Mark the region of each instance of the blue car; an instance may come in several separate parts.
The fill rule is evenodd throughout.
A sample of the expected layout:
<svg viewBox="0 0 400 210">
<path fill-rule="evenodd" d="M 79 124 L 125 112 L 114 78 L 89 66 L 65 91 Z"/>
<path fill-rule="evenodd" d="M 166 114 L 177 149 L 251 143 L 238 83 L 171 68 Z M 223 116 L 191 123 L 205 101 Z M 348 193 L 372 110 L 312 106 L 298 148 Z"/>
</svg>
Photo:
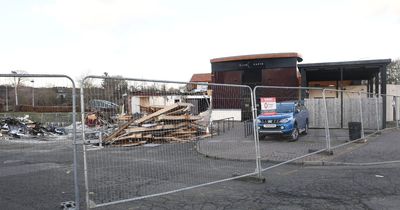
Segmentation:
<svg viewBox="0 0 400 210">
<path fill-rule="evenodd" d="M 308 134 L 309 122 L 309 115 L 308 111 L 305 106 L 300 103 L 296 101 L 282 102 L 276 104 L 276 110 L 271 110 L 262 112 L 257 118 L 257 127 L 260 140 L 267 135 L 277 134 L 281 135 L 288 136 L 291 141 L 297 141 L 300 133 L 304 134 Z"/>
</svg>

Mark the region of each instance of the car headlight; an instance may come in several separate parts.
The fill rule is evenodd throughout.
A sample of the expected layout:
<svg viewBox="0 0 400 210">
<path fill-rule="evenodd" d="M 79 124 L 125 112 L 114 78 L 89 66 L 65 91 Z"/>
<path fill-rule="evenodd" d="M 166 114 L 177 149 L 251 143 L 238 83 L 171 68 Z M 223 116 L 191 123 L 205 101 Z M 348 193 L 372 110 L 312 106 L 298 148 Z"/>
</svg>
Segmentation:
<svg viewBox="0 0 400 210">
<path fill-rule="evenodd" d="M 290 121 L 290 119 L 289 118 L 285 118 L 280 120 L 279 119 L 279 123 L 286 123 Z"/>
<path fill-rule="evenodd" d="M 257 124 L 262 122 L 261 121 L 261 120 L 257 118 L 256 121 Z"/>
</svg>

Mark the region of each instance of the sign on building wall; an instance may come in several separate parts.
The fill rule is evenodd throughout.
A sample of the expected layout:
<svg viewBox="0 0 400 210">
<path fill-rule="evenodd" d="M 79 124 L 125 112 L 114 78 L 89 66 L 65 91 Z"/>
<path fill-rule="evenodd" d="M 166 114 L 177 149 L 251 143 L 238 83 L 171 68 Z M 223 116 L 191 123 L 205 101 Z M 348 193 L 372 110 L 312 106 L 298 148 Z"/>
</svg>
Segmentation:
<svg viewBox="0 0 400 210">
<path fill-rule="evenodd" d="M 261 104 L 261 109 L 262 111 L 266 111 L 275 110 L 276 108 L 276 98 L 274 97 L 270 97 L 266 98 L 260 98 Z"/>
</svg>

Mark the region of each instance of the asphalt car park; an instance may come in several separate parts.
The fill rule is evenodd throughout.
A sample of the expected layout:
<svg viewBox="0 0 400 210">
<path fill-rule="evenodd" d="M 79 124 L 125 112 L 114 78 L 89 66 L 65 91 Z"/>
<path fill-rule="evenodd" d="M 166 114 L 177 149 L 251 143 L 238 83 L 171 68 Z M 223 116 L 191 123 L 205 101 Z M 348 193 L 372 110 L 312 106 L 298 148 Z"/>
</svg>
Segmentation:
<svg viewBox="0 0 400 210">
<path fill-rule="evenodd" d="M 399 131 L 384 131 L 381 135 L 370 139 L 364 144 L 354 144 L 358 147 L 349 149 L 353 144 L 336 151 L 329 161 L 337 164 L 328 166 L 311 166 L 296 164 L 288 164 L 262 173 L 267 180 L 263 183 L 250 180 L 234 180 L 171 194 L 98 208 L 101 209 L 279 209 L 398 209 L 400 193 L 399 162 L 400 158 L 397 152 L 400 144 L 396 141 Z M 88 151 L 90 195 L 94 202 L 104 202 L 149 194 L 180 187 L 185 187 L 229 177 L 239 172 L 253 172 L 255 165 L 252 161 L 210 157 L 198 152 L 194 143 L 167 144 L 150 147 L 136 147 L 127 149 L 123 152 L 107 148 Z M 2 209 L 57 209 L 62 201 L 73 200 L 73 181 L 71 172 L 72 154 L 71 140 L 41 143 L 33 142 L 17 142 L 4 141 L 0 142 L 0 180 L 1 184 L 0 201 Z M 286 142 L 264 139 L 264 143 L 280 143 L 291 147 L 295 143 L 301 143 L 302 138 L 297 142 Z M 274 165 L 275 161 L 263 161 L 263 167 Z M 113 187 L 116 181 L 125 183 L 126 187 Z M 140 182 L 126 181 L 125 177 L 136 177 Z M 80 186 L 83 190 L 83 179 L 80 175 Z M 111 193 L 107 190 L 115 191 L 120 190 L 124 193 Z M 232 153 L 240 152 L 233 149 Z M 85 192 L 81 191 L 82 199 Z M 80 166 L 83 160 L 79 159 Z"/>
</svg>

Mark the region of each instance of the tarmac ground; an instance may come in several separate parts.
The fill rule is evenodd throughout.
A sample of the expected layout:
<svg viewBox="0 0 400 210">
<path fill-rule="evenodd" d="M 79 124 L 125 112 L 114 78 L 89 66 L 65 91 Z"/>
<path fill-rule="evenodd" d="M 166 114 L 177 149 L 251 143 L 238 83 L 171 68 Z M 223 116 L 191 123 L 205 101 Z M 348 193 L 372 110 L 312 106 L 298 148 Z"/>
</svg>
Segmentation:
<svg viewBox="0 0 400 210">
<path fill-rule="evenodd" d="M 400 205 L 400 153 L 399 130 L 384 130 L 381 135 L 370 137 L 366 143 L 353 143 L 337 149 L 331 157 L 321 156 L 313 158 L 307 161 L 324 164 L 287 164 L 263 172 L 264 183 L 251 179 L 241 179 L 223 182 L 165 195 L 146 198 L 134 201 L 100 207 L 97 209 L 277 209 L 397 209 Z M 239 159 L 219 158 L 199 152 L 198 142 L 153 145 L 125 148 L 105 148 L 87 147 L 89 198 L 92 203 L 99 204 L 149 195 L 220 180 L 243 174 L 252 173 L 255 169 L 255 161 L 248 159 Z M 17 141 L 7 140 L 0 140 L 0 209 L 60 209 L 60 203 L 74 199 L 72 159 L 72 141 L 68 139 L 41 140 L 30 139 Z M 79 173 L 81 207 L 85 207 L 84 173 Z M 268 157 L 277 157 L 266 152 L 262 164 L 263 169 L 276 164 L 280 159 L 267 160 Z M 290 142 L 265 139 L 260 144 L 285 144 L 288 148 L 294 145 Z M 237 144 L 232 144 L 226 149 L 231 149 L 231 153 L 237 153 Z M 83 171 L 82 156 L 78 156 L 79 172 Z M 215 137 L 214 147 L 224 147 Z M 282 161 L 298 154 L 289 154 L 282 157 Z M 312 147 L 305 147 L 306 150 L 292 150 L 307 152 Z M 200 149 L 206 149 L 205 145 L 200 145 Z M 214 151 L 226 151 L 220 148 Z M 83 154 L 80 148 L 77 154 Z M 301 144 L 301 140 L 294 144 Z M 220 155 L 225 153 L 215 152 Z"/>
</svg>

